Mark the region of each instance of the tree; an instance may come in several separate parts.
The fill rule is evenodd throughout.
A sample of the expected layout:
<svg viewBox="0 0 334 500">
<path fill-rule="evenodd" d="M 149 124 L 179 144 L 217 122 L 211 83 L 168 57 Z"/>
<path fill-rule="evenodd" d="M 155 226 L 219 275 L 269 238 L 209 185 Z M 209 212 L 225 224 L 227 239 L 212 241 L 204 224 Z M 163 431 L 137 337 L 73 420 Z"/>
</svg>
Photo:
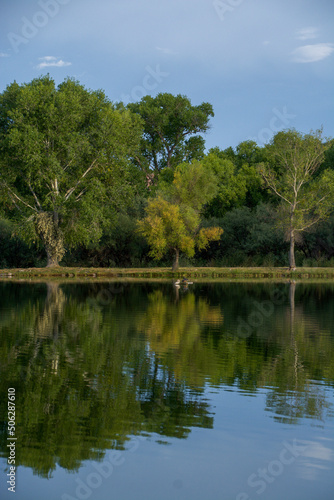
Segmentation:
<svg viewBox="0 0 334 500">
<path fill-rule="evenodd" d="M 239 144 L 234 151 L 231 147 L 221 151 L 218 147 L 209 149 L 209 154 L 203 159 L 209 163 L 212 161 L 212 166 L 221 180 L 220 184 L 221 188 L 217 199 L 213 200 L 208 214 L 216 216 L 223 216 L 226 211 L 238 206 L 245 205 L 252 208 L 265 201 L 268 196 L 261 188 L 262 180 L 256 166 L 263 160 L 263 151 L 252 141 L 244 141 Z"/>
<path fill-rule="evenodd" d="M 232 161 L 223 157 L 211 151 L 202 161 L 203 165 L 208 169 L 212 170 L 217 178 L 218 182 L 218 190 L 216 196 L 209 202 L 205 208 L 205 217 L 223 217 L 226 212 L 232 208 L 240 206 L 244 203 L 247 191 L 246 179 L 244 173 L 237 170 L 237 168 Z"/>
<path fill-rule="evenodd" d="M 193 106 L 187 97 L 180 95 L 175 96 L 168 93 L 160 93 L 156 97 L 146 96 L 138 103 L 129 103 L 128 108 L 141 116 L 144 121 L 144 132 L 142 142 L 141 155 L 136 156 L 136 162 L 147 175 L 152 177 L 157 178 L 162 169 L 173 167 L 184 161 L 189 162 L 193 159 L 200 159 L 204 153 L 204 138 L 197 134 L 206 132 L 209 128 L 209 118 L 214 116 L 212 105 L 204 102 L 197 106 Z"/>
<path fill-rule="evenodd" d="M 175 251 L 175 259 L 173 265 L 173 270 L 177 270 L 179 265 L 179 257 L 180 251 L 191 257 L 195 254 L 195 246 L 200 250 L 206 248 L 211 241 L 218 240 L 223 232 L 222 228 L 216 227 L 200 228 L 201 220 L 200 211 L 204 204 L 214 196 L 217 190 L 216 179 L 212 172 L 206 171 L 200 162 L 196 161 L 191 164 L 183 163 L 176 168 L 172 185 L 164 184 L 160 187 L 160 191 L 155 198 L 149 200 L 146 212 L 146 217 L 138 223 L 140 233 L 146 238 L 151 248 L 150 255 L 156 259 L 160 259 L 170 250 Z"/>
<path fill-rule="evenodd" d="M 304 135 L 294 130 L 278 132 L 267 147 L 267 162 L 260 165 L 260 171 L 266 184 L 281 201 L 281 221 L 287 232 L 287 237 L 290 243 L 289 259 L 290 269 L 295 269 L 295 245 L 296 237 L 328 216 L 333 206 L 333 199 L 334 177 L 333 171 L 326 170 L 317 176 L 318 170 L 324 158 L 324 154 L 329 145 L 323 142 L 321 130 Z"/>
<path fill-rule="evenodd" d="M 21 224 L 21 232 L 28 241 L 40 241 L 46 250 L 48 266 L 57 266 L 64 255 L 65 248 L 99 241 L 104 226 L 110 224 L 116 208 L 129 197 L 131 190 L 130 160 L 138 147 L 141 135 L 141 120 L 126 109 L 116 110 L 101 91 L 88 91 L 76 81 L 67 79 L 56 88 L 53 80 L 47 75 L 20 86 L 16 83 L 10 84 L 0 97 L 0 187 L 7 209 Z"/>
</svg>

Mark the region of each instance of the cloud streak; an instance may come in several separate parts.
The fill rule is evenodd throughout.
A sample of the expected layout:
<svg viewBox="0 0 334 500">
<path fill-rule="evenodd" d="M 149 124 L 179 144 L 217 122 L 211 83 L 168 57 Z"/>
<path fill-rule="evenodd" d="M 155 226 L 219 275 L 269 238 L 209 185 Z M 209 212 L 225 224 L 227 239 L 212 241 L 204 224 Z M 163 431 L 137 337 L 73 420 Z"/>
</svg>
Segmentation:
<svg viewBox="0 0 334 500">
<path fill-rule="evenodd" d="M 172 50 L 168 48 L 163 48 L 158 46 L 157 45 L 156 50 L 162 52 L 164 54 L 171 55 L 175 55 L 176 53 Z"/>
<path fill-rule="evenodd" d="M 41 61 L 37 66 L 38 69 L 42 69 L 48 67 L 64 67 L 69 66 L 73 63 L 64 61 L 62 59 L 52 56 L 45 56 L 43 57 L 38 59 Z"/>
<path fill-rule="evenodd" d="M 296 32 L 296 39 L 303 40 L 305 40 L 314 39 L 318 37 L 318 29 L 314 27 L 308 27 L 301 29 Z"/>
<path fill-rule="evenodd" d="M 298 63 L 310 63 L 320 61 L 326 58 L 331 55 L 334 50 L 334 47 L 332 43 L 318 43 L 320 44 L 306 45 L 302 46 L 295 49 L 292 53 L 292 61 Z"/>
</svg>

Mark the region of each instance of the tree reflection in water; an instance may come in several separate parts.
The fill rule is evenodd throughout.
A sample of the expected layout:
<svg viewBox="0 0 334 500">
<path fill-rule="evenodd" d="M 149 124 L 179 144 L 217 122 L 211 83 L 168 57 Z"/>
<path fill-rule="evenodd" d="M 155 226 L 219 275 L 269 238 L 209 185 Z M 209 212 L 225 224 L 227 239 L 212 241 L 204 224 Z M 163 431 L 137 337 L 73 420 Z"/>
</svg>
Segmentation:
<svg viewBox="0 0 334 500">
<path fill-rule="evenodd" d="M 236 318 L 242 302 L 246 314 L 250 311 L 254 300 L 267 300 L 270 287 L 262 285 L 248 286 L 240 284 L 203 284 L 177 296 L 169 284 L 131 284 L 107 302 L 93 307 L 91 298 L 97 295 L 106 284 L 49 284 L 2 283 L 0 312 L 1 386 L 4 394 L 9 386 L 15 387 L 21 410 L 17 414 L 17 426 L 20 431 L 20 444 L 17 457 L 19 463 L 33 468 L 35 473 L 48 477 L 58 464 L 69 470 L 78 470 L 83 461 L 89 459 L 101 460 L 109 448 L 125 449 L 132 434 L 153 433 L 168 437 L 186 438 L 194 426 L 213 428 L 214 422 L 211 408 L 204 394 L 205 386 L 235 386 L 240 389 L 255 392 L 264 386 L 267 391 L 267 410 L 279 421 L 295 423 L 303 416 L 322 420 L 328 408 L 325 392 L 314 380 L 333 382 L 334 350 L 332 336 L 328 333 L 333 307 L 333 289 L 329 287 L 324 295 L 318 287 L 301 289 L 294 283 L 282 287 L 290 290 L 286 303 L 276 307 L 271 317 L 248 338 L 239 338 L 236 334 Z M 315 299 L 328 311 L 320 316 L 309 314 Z M 1 454 L 6 457 L 6 424 L 1 427 Z M 5 401 L 1 401 L 1 414 L 5 415 Z"/>
</svg>

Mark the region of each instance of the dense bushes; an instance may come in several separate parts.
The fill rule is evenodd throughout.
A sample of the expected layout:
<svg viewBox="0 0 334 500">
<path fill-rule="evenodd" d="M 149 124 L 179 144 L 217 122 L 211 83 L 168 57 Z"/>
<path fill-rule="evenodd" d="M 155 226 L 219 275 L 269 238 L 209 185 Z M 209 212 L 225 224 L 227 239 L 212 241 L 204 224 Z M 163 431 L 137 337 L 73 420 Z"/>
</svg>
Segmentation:
<svg viewBox="0 0 334 500">
<path fill-rule="evenodd" d="M 30 246 L 23 242 L 19 237 L 15 236 L 14 225 L 7 220 L 1 217 L 0 222 L 0 268 L 40 267 L 45 266 L 46 260 L 46 256 L 44 251 L 39 249 L 34 245 Z"/>
</svg>

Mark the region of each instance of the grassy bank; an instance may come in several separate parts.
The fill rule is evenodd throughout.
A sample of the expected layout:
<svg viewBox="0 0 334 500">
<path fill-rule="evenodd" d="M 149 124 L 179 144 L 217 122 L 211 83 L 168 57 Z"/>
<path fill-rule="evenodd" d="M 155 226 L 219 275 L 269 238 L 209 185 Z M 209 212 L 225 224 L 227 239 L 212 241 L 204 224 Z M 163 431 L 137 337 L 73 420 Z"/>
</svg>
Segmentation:
<svg viewBox="0 0 334 500">
<path fill-rule="evenodd" d="M 334 279 L 334 268 L 297 268 L 294 272 L 286 268 L 244 267 L 240 268 L 202 267 L 197 268 L 193 267 L 181 268 L 176 272 L 172 272 L 169 268 L 105 268 L 58 267 L 60 268 L 38 268 L 16 269 L 0 269 L 0 279 L 13 279 L 58 278 L 68 278 L 69 280 L 75 278 L 176 278 L 186 277 L 189 278 L 205 278 L 212 279 L 216 278 L 239 279 L 305 279 Z"/>
</svg>

